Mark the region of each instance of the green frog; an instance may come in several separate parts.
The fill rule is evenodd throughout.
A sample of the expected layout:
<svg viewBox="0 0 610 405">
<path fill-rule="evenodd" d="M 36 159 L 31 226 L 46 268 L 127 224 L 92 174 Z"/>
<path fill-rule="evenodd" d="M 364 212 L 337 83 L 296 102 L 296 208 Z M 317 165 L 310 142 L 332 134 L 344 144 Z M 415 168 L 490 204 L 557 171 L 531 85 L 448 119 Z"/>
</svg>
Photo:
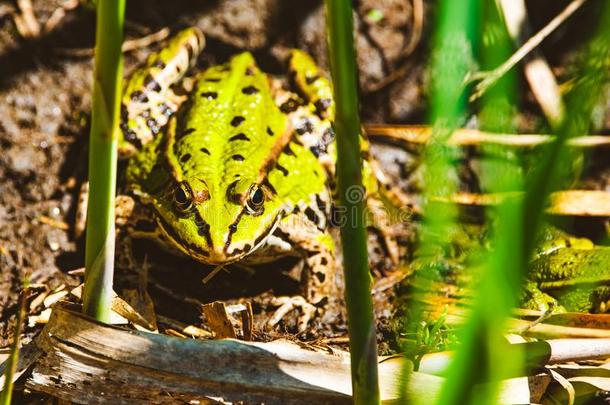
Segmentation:
<svg viewBox="0 0 610 405">
<path fill-rule="evenodd" d="M 195 63 L 204 46 L 204 37 L 197 28 L 189 28 L 176 35 L 165 49 L 150 56 L 145 65 L 134 72 L 125 84 L 121 111 L 123 140 L 119 152 L 130 157 L 126 176 L 130 191 L 148 211 L 148 221 L 138 220 L 134 235 L 153 239 L 202 263 L 221 266 L 236 262 L 266 263 L 285 255 L 300 255 L 305 263 L 303 295 L 277 298 L 279 308 L 268 324 L 274 325 L 295 306 L 301 309 L 298 326 L 301 331 L 331 296 L 335 283 L 335 246 L 329 231 L 335 158 L 333 125 L 334 107 L 330 82 L 305 51 L 291 50 L 289 60 L 289 85 L 262 72 L 249 52 L 238 54 L 224 64 L 213 66 L 191 77 L 187 73 Z M 388 199 L 397 198 L 368 154 L 368 145 L 362 137 L 363 175 L 365 187 L 362 195 L 375 218 L 378 230 L 392 259 L 398 261 L 398 249 L 393 237 L 386 232 L 390 220 L 380 208 Z"/>
<path fill-rule="evenodd" d="M 544 237 L 532 260 L 523 305 L 527 307 L 547 311 L 592 312 L 603 313 L 610 309 L 610 247 L 596 246 L 590 239 L 573 237 L 559 231 L 546 229 Z"/>
<path fill-rule="evenodd" d="M 550 226 L 546 226 L 543 230 L 540 241 L 530 263 L 520 303 L 521 307 L 550 312 L 607 312 L 610 308 L 610 247 L 596 246 L 590 239 L 575 237 Z M 452 244 L 441 249 L 430 246 L 426 256 L 418 257 L 410 266 L 416 271 L 418 276 L 409 281 L 424 302 L 432 304 L 432 308 L 445 305 L 462 304 L 470 300 L 475 291 L 470 288 L 480 280 L 481 262 L 489 252 L 489 247 L 484 247 L 488 236 L 480 226 L 467 226 L 463 224 L 453 228 L 448 233 Z"/>
</svg>

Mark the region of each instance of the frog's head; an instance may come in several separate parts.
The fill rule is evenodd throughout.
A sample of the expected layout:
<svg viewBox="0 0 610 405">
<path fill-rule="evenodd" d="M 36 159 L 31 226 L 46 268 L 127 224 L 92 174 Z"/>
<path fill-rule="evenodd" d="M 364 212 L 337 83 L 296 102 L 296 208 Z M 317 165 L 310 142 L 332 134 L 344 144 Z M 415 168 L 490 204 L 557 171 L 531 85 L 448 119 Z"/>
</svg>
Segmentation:
<svg viewBox="0 0 610 405">
<path fill-rule="evenodd" d="M 275 197 L 273 187 L 265 183 L 260 183 L 244 174 L 226 185 L 207 182 L 204 178 L 195 176 L 172 184 L 164 193 L 165 198 L 157 199 L 155 205 L 158 215 L 157 220 L 162 231 L 171 244 L 192 258 L 207 264 L 225 264 L 239 260 L 253 252 L 262 245 L 273 232 L 283 216 L 284 209 L 279 199 Z"/>
</svg>

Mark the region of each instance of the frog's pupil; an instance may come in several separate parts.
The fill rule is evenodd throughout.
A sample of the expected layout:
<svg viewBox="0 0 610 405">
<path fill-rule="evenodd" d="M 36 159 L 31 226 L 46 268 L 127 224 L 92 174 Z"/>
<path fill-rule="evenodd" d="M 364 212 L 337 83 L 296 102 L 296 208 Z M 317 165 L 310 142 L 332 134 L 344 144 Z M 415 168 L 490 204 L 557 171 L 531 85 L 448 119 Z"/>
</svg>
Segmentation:
<svg viewBox="0 0 610 405">
<path fill-rule="evenodd" d="M 175 193 L 175 201 L 179 204 L 185 204 L 188 202 L 188 198 L 185 191 L 182 187 L 181 187 L 177 189 Z"/>
<path fill-rule="evenodd" d="M 263 193 L 259 187 L 253 194 L 251 198 L 253 204 L 255 205 L 259 205 L 263 203 Z"/>
</svg>

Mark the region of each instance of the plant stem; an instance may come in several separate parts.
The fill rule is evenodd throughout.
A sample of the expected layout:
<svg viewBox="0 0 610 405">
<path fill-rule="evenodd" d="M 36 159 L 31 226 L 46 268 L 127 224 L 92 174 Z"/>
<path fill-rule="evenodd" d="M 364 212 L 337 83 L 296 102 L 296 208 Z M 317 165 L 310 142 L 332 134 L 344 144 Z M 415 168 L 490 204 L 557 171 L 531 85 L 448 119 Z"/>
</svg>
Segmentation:
<svg viewBox="0 0 610 405">
<path fill-rule="evenodd" d="M 13 382 L 14 376 L 17 370 L 19 356 L 20 344 L 22 329 L 25 317 L 26 306 L 29 290 L 29 280 L 26 278 L 23 283 L 23 288 L 19 298 L 18 310 L 16 318 L 14 332 L 14 336 L 9 357 L 5 363 L 5 371 L 4 376 L 5 382 L 0 393 L 0 405 L 10 405 L 12 400 Z"/>
<path fill-rule="evenodd" d="M 367 237 L 364 225 L 364 205 L 362 199 L 350 198 L 350 194 L 364 195 L 364 193 L 349 193 L 358 190 L 362 190 L 362 169 L 360 149 L 360 124 L 358 106 L 356 59 L 353 36 L 352 3 L 348 0 L 327 0 L 326 5 L 329 39 L 329 56 L 333 81 L 336 110 L 335 128 L 337 139 L 337 178 L 339 203 L 346 214 L 340 230 L 343 252 L 349 330 L 353 396 L 355 404 L 379 404 L 379 390 L 378 386 L 376 333 L 370 289 L 371 278 L 368 264 Z"/>
<path fill-rule="evenodd" d="M 117 146 L 120 96 L 123 64 L 121 50 L 123 31 L 125 0 L 98 0 L 97 8 L 96 42 L 92 105 L 92 117 L 89 150 L 89 172 L 90 190 L 87 217 L 86 250 L 85 265 L 86 269 L 83 310 L 86 314 L 104 322 L 109 321 L 114 263 L 114 201 L 116 185 Z"/>
</svg>

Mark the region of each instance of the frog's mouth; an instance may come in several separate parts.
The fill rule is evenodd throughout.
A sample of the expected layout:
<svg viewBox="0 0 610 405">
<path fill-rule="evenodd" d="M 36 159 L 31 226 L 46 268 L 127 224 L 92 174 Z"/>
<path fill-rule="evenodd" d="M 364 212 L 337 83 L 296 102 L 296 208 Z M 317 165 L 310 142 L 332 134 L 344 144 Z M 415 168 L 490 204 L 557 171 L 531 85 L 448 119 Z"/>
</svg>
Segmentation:
<svg viewBox="0 0 610 405">
<path fill-rule="evenodd" d="M 177 234 L 171 226 L 159 215 L 155 215 L 157 223 L 161 231 L 171 245 L 186 255 L 206 264 L 213 264 L 209 262 L 210 252 L 196 245 L 187 242 Z"/>
<path fill-rule="evenodd" d="M 203 249 L 199 246 L 185 241 L 160 215 L 156 215 L 157 222 L 161 231 L 165 236 L 170 244 L 186 255 L 204 264 L 219 265 L 231 264 L 240 260 L 258 250 L 266 241 L 268 237 L 274 232 L 283 216 L 281 212 L 267 228 L 255 241 L 254 246 L 251 247 L 245 243 L 243 248 L 236 248 L 230 253 L 227 252 L 228 246 L 225 246 L 221 254 L 217 254 L 213 256 L 210 250 Z"/>
</svg>

